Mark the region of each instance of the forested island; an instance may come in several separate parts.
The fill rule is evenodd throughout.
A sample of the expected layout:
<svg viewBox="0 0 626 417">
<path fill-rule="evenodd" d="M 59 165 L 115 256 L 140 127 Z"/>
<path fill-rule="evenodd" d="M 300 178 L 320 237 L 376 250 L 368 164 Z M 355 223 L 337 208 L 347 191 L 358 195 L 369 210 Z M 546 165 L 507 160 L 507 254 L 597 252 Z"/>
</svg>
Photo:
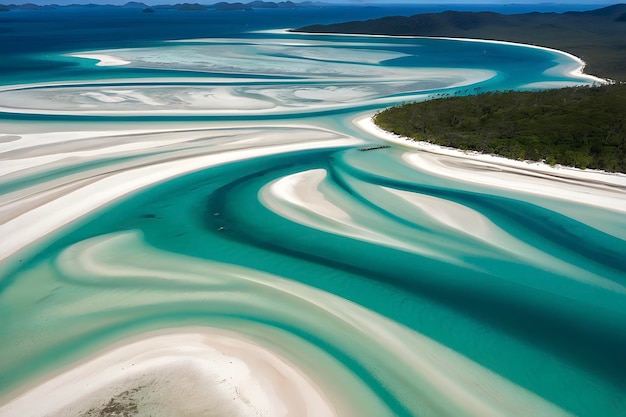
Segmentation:
<svg viewBox="0 0 626 417">
<path fill-rule="evenodd" d="M 490 12 L 448 12 L 400 16 L 327 25 L 316 25 L 300 28 L 298 32 L 403 35 L 457 37 L 510 41 L 555 48 L 572 53 L 586 61 L 586 72 L 605 78 L 616 80 L 617 84 L 594 87 L 576 87 L 538 92 L 508 92 L 488 93 L 471 96 L 441 96 L 429 101 L 402 105 L 385 110 L 374 117 L 375 123 L 384 129 L 403 136 L 440 145 L 498 155 L 519 160 L 544 161 L 552 165 L 558 164 L 583 168 L 601 169 L 610 172 L 626 172 L 626 85 L 620 83 L 626 81 L 626 4 L 619 4 L 585 12 L 537 13 L 507 15 Z"/>
<path fill-rule="evenodd" d="M 587 63 L 586 72 L 604 78 L 608 78 L 619 81 L 626 81 L 626 3 L 584 12 L 547 13 L 535 12 L 531 13 L 506 15 L 492 12 L 468 12 L 448 11 L 440 13 L 428 13 L 409 16 L 394 16 L 364 21 L 356 21 L 327 25 L 315 25 L 303 27 L 295 30 L 299 32 L 401 35 L 455 37 L 510 41 L 543 46 L 563 50 L 581 58 Z"/>
<path fill-rule="evenodd" d="M 544 161 L 552 165 L 558 164 L 583 168 L 601 169 L 610 172 L 626 172 L 626 84 L 595 87 L 575 87 L 537 92 L 508 92 L 486 93 L 473 96 L 457 96 L 436 98 L 425 102 L 406 104 L 390 108 L 375 115 L 374 120 L 377 125 L 384 129 L 403 136 L 440 145 L 498 155 L 519 160 Z"/>
</svg>

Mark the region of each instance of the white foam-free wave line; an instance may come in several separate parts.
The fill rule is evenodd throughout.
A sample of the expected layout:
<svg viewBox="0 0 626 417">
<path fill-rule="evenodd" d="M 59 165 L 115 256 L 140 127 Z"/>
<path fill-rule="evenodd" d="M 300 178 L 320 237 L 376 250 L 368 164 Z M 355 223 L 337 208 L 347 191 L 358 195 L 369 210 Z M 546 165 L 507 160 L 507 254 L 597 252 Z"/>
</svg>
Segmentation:
<svg viewBox="0 0 626 417">
<path fill-rule="evenodd" d="M 0 236 L 11 236 L 11 239 L 3 239 L 0 243 L 0 259 L 6 258 L 40 238 L 62 227 L 88 213 L 131 192 L 179 175 L 214 166 L 241 160 L 274 154 L 301 150 L 353 145 L 361 141 L 347 138 L 340 140 L 320 140 L 303 143 L 270 146 L 263 148 L 234 150 L 143 167 L 112 175 L 30 211 L 0 226 Z"/>
<path fill-rule="evenodd" d="M 100 61 L 95 66 L 122 66 L 126 65 L 131 64 L 131 62 L 116 57 L 111 55 L 92 53 L 76 53 L 72 54 L 67 54 L 66 56 Z"/>
<path fill-rule="evenodd" d="M 300 283 L 242 267 L 171 254 L 142 244 L 140 231 L 125 231 L 95 238 L 75 244 L 84 248 L 101 241 L 97 249 L 128 251 L 119 245 L 119 238 L 133 245 L 134 254 L 142 253 L 142 259 L 169 259 L 165 266 L 174 274 L 197 274 L 202 277 L 208 274 L 216 275 L 232 286 L 239 280 L 277 291 L 264 292 L 249 287 L 256 297 L 268 297 L 267 307 L 277 310 L 276 314 L 285 317 L 279 310 L 297 304 L 298 308 L 290 312 L 289 320 L 298 326 L 315 322 L 311 331 L 346 336 L 341 338 L 333 337 L 333 341 L 352 355 L 361 363 L 414 414 L 429 417 L 463 417 L 566 416 L 568 413 L 433 340 L 345 299 Z M 76 271 L 80 275 L 97 275 L 112 259 L 107 253 L 99 254 L 97 250 L 81 254 L 78 248 L 78 256 L 89 256 L 92 260 L 71 266 L 89 268 Z M 140 265 L 122 263 L 122 268 L 139 269 L 148 274 L 160 265 L 144 262 Z M 323 375 L 311 375 L 319 384 L 321 390 L 333 381 L 326 381 Z M 134 302 L 122 296 L 116 303 Z M 115 256 L 116 262 L 130 258 Z M 276 303 L 275 299 L 283 299 L 284 303 Z M 103 264 L 95 269 L 90 269 L 99 263 Z M 311 363 L 312 373 L 317 372 Z M 66 314 L 74 314 L 70 308 Z"/>
</svg>

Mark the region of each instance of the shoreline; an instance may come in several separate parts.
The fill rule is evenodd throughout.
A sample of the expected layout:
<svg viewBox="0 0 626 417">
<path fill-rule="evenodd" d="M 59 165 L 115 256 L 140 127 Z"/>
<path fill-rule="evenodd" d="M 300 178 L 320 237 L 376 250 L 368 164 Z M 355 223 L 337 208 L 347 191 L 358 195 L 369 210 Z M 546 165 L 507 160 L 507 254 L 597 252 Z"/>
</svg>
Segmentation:
<svg viewBox="0 0 626 417">
<path fill-rule="evenodd" d="M 584 73 L 584 68 L 588 65 L 583 59 L 569 52 L 554 48 L 543 46 L 525 43 L 501 40 L 474 38 L 434 36 L 412 35 L 394 35 L 346 33 L 336 33 L 330 32 L 326 33 L 318 32 L 299 32 L 292 29 L 281 29 L 275 30 L 261 31 L 268 33 L 284 33 L 304 35 L 349 36 L 356 36 L 380 38 L 422 39 L 434 39 L 451 40 L 467 42 L 501 44 L 532 48 L 551 52 L 563 55 L 577 62 L 581 66 L 567 73 L 570 75 L 577 76 L 598 82 L 612 84 L 616 82 L 614 80 Z"/>
<path fill-rule="evenodd" d="M 525 160 L 525 161 L 515 160 L 496 155 L 482 153 L 477 151 L 467 151 L 456 148 L 443 146 L 424 141 L 418 141 L 408 137 L 401 136 L 385 130 L 377 126 L 373 121 L 373 115 L 361 116 L 354 119 L 354 124 L 369 133 L 381 139 L 413 149 L 445 155 L 483 160 L 486 162 L 492 162 L 522 168 L 545 171 L 551 173 L 570 173 L 574 175 L 580 174 L 585 175 L 599 175 L 598 179 L 603 179 L 608 182 L 613 182 L 617 185 L 621 185 L 626 186 L 626 173 L 614 172 L 608 172 L 600 170 L 584 169 L 560 165 L 551 166 L 543 162 Z M 615 177 L 615 182 L 610 179 Z"/>
<path fill-rule="evenodd" d="M 415 167 L 436 175 L 488 187 L 504 189 L 546 197 L 572 201 L 582 204 L 600 207 L 608 210 L 626 213 L 626 206 L 623 202 L 626 191 L 626 173 L 612 173 L 596 170 L 586 170 L 558 165 L 553 167 L 542 162 L 512 160 L 505 157 L 441 146 L 400 136 L 382 129 L 373 122 L 373 115 L 369 114 L 354 119 L 353 123 L 362 130 L 380 139 L 406 148 L 408 152 L 403 158 L 406 163 Z M 452 158 L 467 161 L 470 165 L 454 164 Z M 493 175 L 494 169 L 483 169 L 493 167 L 500 173 L 497 177 Z"/>
</svg>

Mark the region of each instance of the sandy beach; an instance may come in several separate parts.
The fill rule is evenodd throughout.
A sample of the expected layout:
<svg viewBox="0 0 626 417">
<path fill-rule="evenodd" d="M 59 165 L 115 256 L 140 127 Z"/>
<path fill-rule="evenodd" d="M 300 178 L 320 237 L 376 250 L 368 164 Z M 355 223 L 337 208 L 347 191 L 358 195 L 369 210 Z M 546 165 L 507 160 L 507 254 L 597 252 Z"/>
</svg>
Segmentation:
<svg viewBox="0 0 626 417">
<path fill-rule="evenodd" d="M 95 66 L 122 66 L 130 64 L 131 62 L 116 58 L 110 55 L 94 53 L 80 53 L 76 54 L 69 54 L 68 56 L 77 58 L 81 58 L 95 60 L 99 61 Z"/>
<path fill-rule="evenodd" d="M 222 416 L 311 416 L 329 417 L 337 415 L 328 400 L 314 383 L 291 363 L 268 349 L 234 332 L 213 328 L 184 328 L 156 332 L 118 343 L 107 351 L 81 363 L 18 397 L 0 408 L 0 416 L 45 416 L 56 417 L 112 415 L 191 416 L 209 415 Z"/>
<path fill-rule="evenodd" d="M 626 174 L 587 170 L 561 166 L 551 166 L 545 163 L 528 161 L 519 161 L 493 155 L 444 147 L 399 136 L 381 129 L 375 125 L 370 115 L 356 119 L 354 123 L 365 131 L 381 139 L 401 146 L 408 150 L 403 157 L 405 162 L 417 168 L 434 174 L 497 188 L 506 188 L 527 193 L 552 197 L 584 204 L 589 204 L 626 213 L 626 203 L 624 203 L 624 192 L 626 188 Z M 493 167 L 501 167 L 494 171 Z M 593 198 L 587 197 L 593 194 Z"/>
<path fill-rule="evenodd" d="M 370 385 L 364 383 L 347 367 L 304 340 L 270 327 L 221 330 L 217 328 L 195 327 L 168 329 L 140 335 L 121 341 L 26 388 L 0 407 L 0 416 L 48 416 L 52 417 L 97 416 L 107 413 L 127 411 L 139 416 L 266 416 L 271 417 L 294 416 L 362 416 L 370 410 L 381 416 L 394 416 L 372 393 Z M 390 370 L 377 374 L 376 380 L 395 394 L 406 398 L 408 406 L 426 416 L 447 415 L 474 417 L 497 417 L 526 416 L 535 411 L 547 416 L 566 417 L 570 414 L 431 339 L 347 300 L 302 284 L 223 264 L 219 270 L 230 283 L 233 279 L 253 282 L 255 298 L 277 308 L 297 302 L 299 307 L 290 313 L 294 322 L 317 323 L 328 334 L 350 334 L 350 341 L 335 341 L 372 372 L 380 366 Z M 201 273 L 203 263 L 189 258 L 185 263 L 177 265 L 178 274 Z M 97 265 L 86 263 L 92 276 L 97 273 Z M 374 362 L 367 364 L 367 357 L 373 358 Z"/>
</svg>

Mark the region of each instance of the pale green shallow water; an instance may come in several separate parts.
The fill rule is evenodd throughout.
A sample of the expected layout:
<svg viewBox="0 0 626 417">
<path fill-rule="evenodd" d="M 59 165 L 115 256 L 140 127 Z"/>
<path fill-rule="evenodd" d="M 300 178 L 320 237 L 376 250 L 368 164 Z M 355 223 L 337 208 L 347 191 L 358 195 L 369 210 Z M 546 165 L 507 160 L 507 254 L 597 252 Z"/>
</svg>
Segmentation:
<svg viewBox="0 0 626 417">
<path fill-rule="evenodd" d="M 606 186 L 617 206 L 605 207 L 516 191 L 442 176 L 403 160 L 406 150 L 395 146 L 364 152 L 358 148 L 381 143 L 351 124 L 355 117 L 395 103 L 439 93 L 460 94 L 499 89 L 514 89 L 545 82 L 552 86 L 590 81 L 567 73 L 578 65 L 570 58 L 553 52 L 510 45 L 441 40 L 266 34 L 97 52 L 133 63 L 120 67 L 95 67 L 93 60 L 62 57 L 82 63 L 76 77 L 52 85 L 6 86 L 0 92 L 0 105 L 6 112 L 1 127 L 3 213 L 1 311 L 0 389 L 4 394 L 127 336 L 158 328 L 210 326 L 236 330 L 262 341 L 265 328 L 282 330 L 305 345 L 263 341 L 324 377 L 301 345 L 326 352 L 369 388 L 387 414 L 400 416 L 473 415 L 473 411 L 446 408 L 460 393 L 455 389 L 432 392 L 428 375 L 412 366 L 421 355 L 442 372 L 464 375 L 457 382 L 462 392 L 480 381 L 529 408 L 520 411 L 513 402 L 498 415 L 567 415 L 608 417 L 625 415 L 626 232 L 624 188 Z M 346 314 L 374 314 L 369 331 L 330 311 L 324 293 L 342 297 Z M 141 190 L 115 195 L 110 190 L 137 180 Z M 411 347 L 405 352 L 390 343 L 387 331 Z M 84 203 L 93 203 L 94 212 L 70 214 Z M 556 190 L 572 182 L 553 178 L 547 181 Z M 32 219 L 24 221 L 18 211 L 31 212 Z M 485 383 L 478 369 L 492 371 Z"/>
</svg>

